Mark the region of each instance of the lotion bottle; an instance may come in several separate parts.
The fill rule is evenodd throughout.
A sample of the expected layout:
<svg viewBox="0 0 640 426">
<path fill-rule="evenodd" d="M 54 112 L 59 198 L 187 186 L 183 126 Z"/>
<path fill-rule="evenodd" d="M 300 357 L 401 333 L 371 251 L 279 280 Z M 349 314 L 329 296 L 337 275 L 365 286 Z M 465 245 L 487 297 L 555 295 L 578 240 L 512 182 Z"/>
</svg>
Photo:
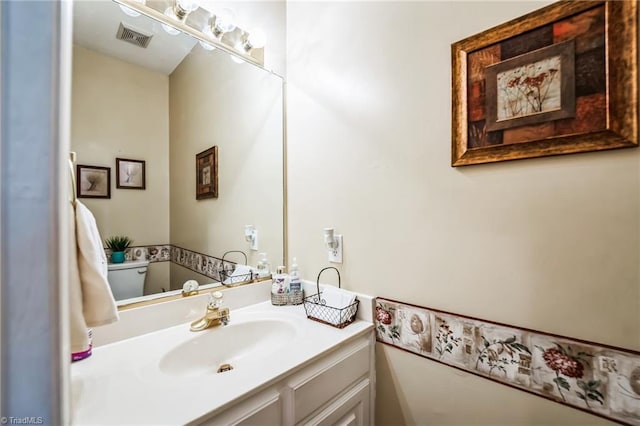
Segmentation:
<svg viewBox="0 0 640 426">
<path fill-rule="evenodd" d="M 302 284 L 299 275 L 299 271 L 295 256 L 294 256 L 293 261 L 290 270 L 290 281 L 289 285 L 290 293 L 296 293 L 302 291 Z"/>
<path fill-rule="evenodd" d="M 288 276 L 285 272 L 286 269 L 285 266 L 278 266 L 276 271 L 277 271 L 275 275 L 273 275 L 272 293 L 277 294 L 284 294 L 288 292 Z"/>
</svg>

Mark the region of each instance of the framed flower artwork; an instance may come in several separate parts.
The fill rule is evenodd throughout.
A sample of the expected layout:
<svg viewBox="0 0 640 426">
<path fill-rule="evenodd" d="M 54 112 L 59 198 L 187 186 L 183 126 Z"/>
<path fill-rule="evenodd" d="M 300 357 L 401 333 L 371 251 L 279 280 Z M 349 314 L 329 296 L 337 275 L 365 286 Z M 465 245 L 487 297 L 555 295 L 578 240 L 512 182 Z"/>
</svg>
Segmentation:
<svg viewBox="0 0 640 426">
<path fill-rule="evenodd" d="M 452 44 L 452 150 L 451 163 L 454 167 L 519 159 L 613 149 L 638 146 L 638 1 L 561 1 Z"/>
</svg>

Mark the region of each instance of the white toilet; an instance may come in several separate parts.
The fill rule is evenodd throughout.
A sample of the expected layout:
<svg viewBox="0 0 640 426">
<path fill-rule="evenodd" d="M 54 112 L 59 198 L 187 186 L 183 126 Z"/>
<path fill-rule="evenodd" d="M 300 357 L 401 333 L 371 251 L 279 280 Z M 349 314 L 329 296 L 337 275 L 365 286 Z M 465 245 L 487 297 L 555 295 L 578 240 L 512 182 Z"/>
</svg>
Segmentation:
<svg viewBox="0 0 640 426">
<path fill-rule="evenodd" d="M 123 263 L 113 264 L 108 264 L 108 280 L 114 297 L 116 301 L 130 298 L 143 296 L 144 286 L 145 279 L 149 262 L 146 260 L 137 260 L 133 261 L 127 261 Z"/>
</svg>

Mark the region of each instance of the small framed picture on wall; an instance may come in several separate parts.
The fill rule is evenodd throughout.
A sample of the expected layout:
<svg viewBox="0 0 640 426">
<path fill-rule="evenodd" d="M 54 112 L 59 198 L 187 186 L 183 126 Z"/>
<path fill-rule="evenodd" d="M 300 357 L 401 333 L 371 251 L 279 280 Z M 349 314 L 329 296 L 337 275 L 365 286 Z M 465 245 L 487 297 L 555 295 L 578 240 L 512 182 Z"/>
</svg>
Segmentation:
<svg viewBox="0 0 640 426">
<path fill-rule="evenodd" d="M 101 198 L 110 199 L 110 168 L 97 166 L 83 165 L 78 164 L 76 167 L 76 182 L 77 198 Z"/>
<path fill-rule="evenodd" d="M 120 189 L 138 189 L 143 190 L 146 188 L 145 175 L 145 161 L 141 160 L 134 160 L 130 159 L 116 158 L 116 187 Z"/>
<path fill-rule="evenodd" d="M 218 196 L 218 146 L 214 146 L 196 155 L 196 199 L 217 198 Z"/>
</svg>

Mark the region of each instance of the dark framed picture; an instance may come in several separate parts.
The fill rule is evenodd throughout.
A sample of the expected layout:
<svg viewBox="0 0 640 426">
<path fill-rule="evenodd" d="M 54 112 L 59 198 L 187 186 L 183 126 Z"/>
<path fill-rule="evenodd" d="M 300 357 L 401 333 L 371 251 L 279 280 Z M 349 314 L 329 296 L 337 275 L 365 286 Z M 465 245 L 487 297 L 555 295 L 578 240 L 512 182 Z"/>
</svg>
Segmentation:
<svg viewBox="0 0 640 426">
<path fill-rule="evenodd" d="M 85 165 L 77 164 L 76 169 L 76 189 L 78 198 L 101 198 L 110 199 L 110 173 L 111 169 L 107 167 Z"/>
<path fill-rule="evenodd" d="M 638 42 L 637 38 L 638 3 L 634 1 L 604 1 L 574 2 L 562 1 L 452 44 L 452 167 L 529 158 L 638 146 Z"/>
<path fill-rule="evenodd" d="M 218 146 L 214 146 L 196 155 L 196 199 L 217 198 L 218 196 Z"/>
<path fill-rule="evenodd" d="M 138 189 L 143 190 L 146 188 L 145 175 L 145 161 L 141 160 L 134 160 L 130 159 L 116 158 L 116 187 L 122 189 Z"/>
</svg>

